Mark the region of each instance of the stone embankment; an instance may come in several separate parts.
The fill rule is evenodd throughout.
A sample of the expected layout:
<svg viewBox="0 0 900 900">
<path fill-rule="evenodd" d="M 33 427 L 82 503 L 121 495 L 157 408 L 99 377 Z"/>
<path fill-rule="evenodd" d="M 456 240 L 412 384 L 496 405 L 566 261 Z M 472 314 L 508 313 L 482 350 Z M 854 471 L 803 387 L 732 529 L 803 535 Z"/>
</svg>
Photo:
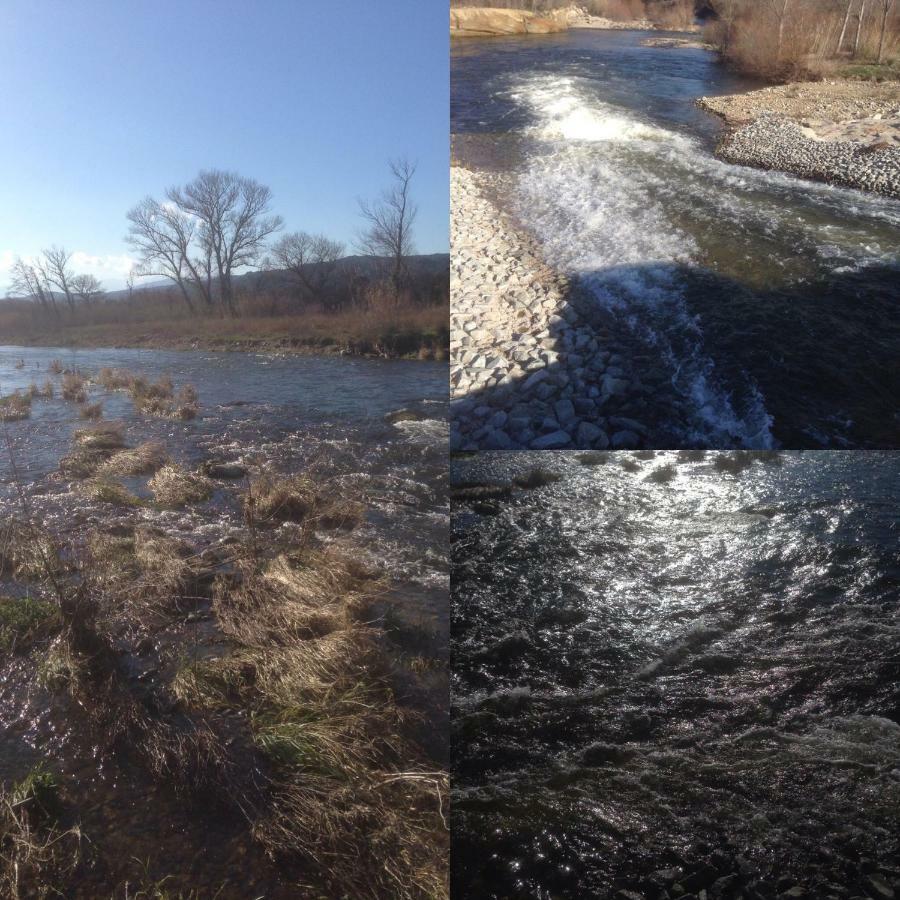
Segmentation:
<svg viewBox="0 0 900 900">
<path fill-rule="evenodd" d="M 724 119 L 732 127 L 719 146 L 718 154 L 729 162 L 782 171 L 809 178 L 900 198 L 900 85 L 853 82 L 813 82 L 775 86 L 744 94 L 700 98 L 698 105 Z"/>
<path fill-rule="evenodd" d="M 451 170 L 451 450 L 594 448 L 636 448 L 642 445 L 648 433 L 644 425 L 627 416 L 626 404 L 634 386 L 625 369 L 625 359 L 609 347 L 602 326 L 589 318 L 591 312 L 579 309 L 567 279 L 546 267 L 533 240 L 519 231 L 487 195 L 495 177 L 454 166 Z"/>
</svg>

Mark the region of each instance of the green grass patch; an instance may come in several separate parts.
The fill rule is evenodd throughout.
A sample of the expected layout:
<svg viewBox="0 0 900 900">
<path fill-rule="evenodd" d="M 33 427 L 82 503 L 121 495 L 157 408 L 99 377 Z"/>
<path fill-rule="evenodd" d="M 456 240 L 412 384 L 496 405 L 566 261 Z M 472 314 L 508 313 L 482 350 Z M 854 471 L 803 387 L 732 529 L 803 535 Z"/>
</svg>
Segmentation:
<svg viewBox="0 0 900 900">
<path fill-rule="evenodd" d="M 30 647 L 57 619 L 57 611 L 51 603 L 29 597 L 19 598 L 0 597 L 0 649 L 9 652 Z"/>
</svg>

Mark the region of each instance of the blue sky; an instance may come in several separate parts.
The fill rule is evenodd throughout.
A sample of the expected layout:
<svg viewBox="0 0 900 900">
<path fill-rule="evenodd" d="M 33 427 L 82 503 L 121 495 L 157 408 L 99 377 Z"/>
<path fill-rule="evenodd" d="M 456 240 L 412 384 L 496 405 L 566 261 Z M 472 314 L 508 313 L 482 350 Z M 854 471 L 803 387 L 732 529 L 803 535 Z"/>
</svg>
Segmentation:
<svg viewBox="0 0 900 900">
<path fill-rule="evenodd" d="M 3 0 L 0 13 L 0 294 L 6 293 L 8 267 L 15 253 L 28 257 L 55 243 L 75 252 L 76 270 L 97 275 L 109 289 L 121 286 L 129 265 L 125 212 L 145 195 L 160 196 L 166 187 L 187 182 L 203 167 L 234 170 L 270 185 L 287 230 L 320 231 L 351 244 L 359 226 L 357 197 L 373 196 L 387 184 L 387 159 L 404 154 L 419 163 L 413 190 L 420 209 L 416 241 L 419 252 L 446 252 L 448 245 L 449 59 L 446 3 L 435 0 L 255 0 Z"/>
</svg>

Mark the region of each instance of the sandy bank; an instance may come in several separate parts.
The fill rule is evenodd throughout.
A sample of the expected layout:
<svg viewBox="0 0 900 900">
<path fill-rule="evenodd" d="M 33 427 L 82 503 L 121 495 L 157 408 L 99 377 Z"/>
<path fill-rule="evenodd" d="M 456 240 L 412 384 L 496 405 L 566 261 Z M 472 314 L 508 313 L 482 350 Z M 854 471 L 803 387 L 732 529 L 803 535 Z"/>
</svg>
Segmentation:
<svg viewBox="0 0 900 900">
<path fill-rule="evenodd" d="M 849 82 L 813 82 L 774 86 L 742 94 L 699 98 L 698 106 L 719 116 L 731 127 L 718 148 L 718 156 L 730 162 L 786 172 L 809 178 L 900 198 L 900 85 Z"/>
</svg>

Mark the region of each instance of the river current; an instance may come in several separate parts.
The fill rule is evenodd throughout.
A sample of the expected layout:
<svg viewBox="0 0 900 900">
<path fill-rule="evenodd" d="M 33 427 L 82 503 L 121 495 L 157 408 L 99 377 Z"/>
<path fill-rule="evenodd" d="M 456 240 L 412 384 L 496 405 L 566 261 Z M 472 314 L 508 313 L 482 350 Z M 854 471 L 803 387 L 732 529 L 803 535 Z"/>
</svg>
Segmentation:
<svg viewBox="0 0 900 900">
<path fill-rule="evenodd" d="M 726 71 L 707 50 L 642 47 L 648 33 L 574 30 L 560 35 L 454 42 L 452 52 L 451 126 L 457 160 L 502 175 L 501 204 L 539 241 L 548 262 L 567 273 L 605 316 L 637 368 L 659 366 L 671 387 L 645 415 L 654 428 L 651 447 L 892 447 L 900 433 L 896 407 L 900 337 L 896 313 L 900 290 L 900 202 L 722 162 L 713 155 L 721 124 L 695 106 L 697 97 L 754 87 Z"/>
<path fill-rule="evenodd" d="M 894 453 L 809 451 L 737 463 L 670 452 L 611 455 L 584 466 L 575 453 L 489 455 L 452 462 L 453 483 L 473 497 L 472 484 L 506 485 L 505 496 L 460 501 L 453 507 L 453 603 L 454 871 L 459 896 L 540 898 L 696 895 L 702 889 L 714 897 L 873 896 L 867 878 L 897 880 L 896 816 L 900 807 L 900 672 L 898 525 L 900 462 Z M 508 487 L 537 467 L 543 470 L 539 488 Z"/>
</svg>

